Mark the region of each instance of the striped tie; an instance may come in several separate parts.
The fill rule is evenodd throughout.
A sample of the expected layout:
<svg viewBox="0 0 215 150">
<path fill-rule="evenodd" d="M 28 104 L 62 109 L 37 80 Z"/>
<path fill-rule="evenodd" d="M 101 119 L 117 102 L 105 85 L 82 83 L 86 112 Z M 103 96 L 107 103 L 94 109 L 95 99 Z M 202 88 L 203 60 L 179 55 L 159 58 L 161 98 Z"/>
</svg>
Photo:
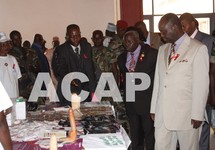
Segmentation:
<svg viewBox="0 0 215 150">
<path fill-rule="evenodd" d="M 134 72 L 135 66 L 135 64 L 134 53 L 131 53 L 131 60 L 129 66 L 129 72 Z"/>
<path fill-rule="evenodd" d="M 168 65 L 170 65 L 171 61 L 173 58 L 175 54 L 175 48 L 174 50 L 175 45 L 174 42 L 171 46 L 171 49 L 170 54 L 168 60 Z"/>
</svg>

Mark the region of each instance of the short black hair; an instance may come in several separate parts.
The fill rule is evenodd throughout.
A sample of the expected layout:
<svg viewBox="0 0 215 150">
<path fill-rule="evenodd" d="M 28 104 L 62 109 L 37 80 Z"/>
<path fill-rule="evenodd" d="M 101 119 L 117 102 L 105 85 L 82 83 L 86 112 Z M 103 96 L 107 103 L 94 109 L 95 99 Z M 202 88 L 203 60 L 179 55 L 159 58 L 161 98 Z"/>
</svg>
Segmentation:
<svg viewBox="0 0 215 150">
<path fill-rule="evenodd" d="M 67 31 L 71 29 L 76 29 L 80 30 L 79 26 L 76 24 L 71 24 L 67 26 Z"/>
<path fill-rule="evenodd" d="M 10 39 L 11 39 L 15 36 L 21 36 L 21 33 L 19 31 L 15 30 L 13 30 L 10 34 Z"/>
<path fill-rule="evenodd" d="M 94 31 L 93 32 L 92 37 L 93 37 L 97 34 L 99 34 L 103 36 L 103 32 L 100 30 L 96 30 Z"/>
</svg>

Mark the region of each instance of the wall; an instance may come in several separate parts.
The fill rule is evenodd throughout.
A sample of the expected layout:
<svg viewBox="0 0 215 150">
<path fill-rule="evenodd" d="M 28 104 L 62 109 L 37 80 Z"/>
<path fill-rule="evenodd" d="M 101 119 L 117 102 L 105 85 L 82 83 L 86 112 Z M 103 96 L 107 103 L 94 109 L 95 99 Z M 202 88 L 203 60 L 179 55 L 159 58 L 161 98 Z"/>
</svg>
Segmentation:
<svg viewBox="0 0 215 150">
<path fill-rule="evenodd" d="M 129 26 L 133 26 L 137 21 L 142 21 L 143 19 L 143 9 L 142 0 L 120 0 L 120 4 L 121 16 L 122 19 L 128 22 Z"/>
<path fill-rule="evenodd" d="M 108 22 L 112 22 L 115 23 L 118 19 L 119 11 L 118 7 L 119 3 L 118 0 L 0 0 L 0 31 L 5 32 L 9 37 L 9 33 L 13 30 L 17 30 L 20 31 L 24 40 L 28 40 L 32 43 L 34 35 L 38 33 L 42 34 L 47 42 L 46 46 L 50 49 L 53 36 L 59 36 L 62 44 L 64 42 L 65 32 L 66 26 L 70 24 L 75 23 L 79 25 L 81 29 L 81 34 L 87 38 L 90 43 L 92 31 L 96 29 L 105 30 Z"/>
</svg>

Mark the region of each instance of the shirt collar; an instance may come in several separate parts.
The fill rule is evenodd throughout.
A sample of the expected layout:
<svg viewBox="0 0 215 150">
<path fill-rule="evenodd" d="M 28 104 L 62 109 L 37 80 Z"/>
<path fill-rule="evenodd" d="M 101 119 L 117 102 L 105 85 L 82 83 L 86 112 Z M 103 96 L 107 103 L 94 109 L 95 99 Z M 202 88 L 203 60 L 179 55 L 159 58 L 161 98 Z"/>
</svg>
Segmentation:
<svg viewBox="0 0 215 150">
<path fill-rule="evenodd" d="M 129 54 L 133 53 L 135 57 L 138 53 L 139 54 L 141 47 L 141 45 L 139 44 L 135 51 L 131 52 L 129 52 Z"/>
<path fill-rule="evenodd" d="M 195 30 L 191 36 L 190 36 L 193 40 L 196 35 L 198 31 L 196 28 Z"/>
<path fill-rule="evenodd" d="M 75 49 L 78 48 L 79 48 L 79 52 L 78 52 L 80 55 L 80 44 L 76 47 L 71 44 L 70 44 L 74 52 L 75 52 Z"/>
<path fill-rule="evenodd" d="M 78 47 L 80 50 L 80 43 L 77 47 L 76 45 L 76 47 L 71 44 L 70 44 L 73 49 L 77 48 Z"/>
<path fill-rule="evenodd" d="M 177 51 L 179 47 L 185 38 L 186 37 L 186 33 L 184 33 L 175 43 L 175 48 L 174 46 L 175 50 L 176 51 Z"/>
</svg>

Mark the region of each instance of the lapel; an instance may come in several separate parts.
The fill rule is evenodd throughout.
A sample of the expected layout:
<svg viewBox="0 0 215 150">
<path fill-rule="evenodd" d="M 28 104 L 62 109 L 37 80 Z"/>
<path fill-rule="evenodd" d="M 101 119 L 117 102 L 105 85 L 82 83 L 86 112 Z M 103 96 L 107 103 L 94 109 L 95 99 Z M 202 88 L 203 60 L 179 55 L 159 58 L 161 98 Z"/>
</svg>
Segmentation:
<svg viewBox="0 0 215 150">
<path fill-rule="evenodd" d="M 69 45 L 71 44 L 67 42 L 66 45 L 66 49 L 68 49 L 70 54 L 74 57 L 76 55 L 71 45 Z"/>
<path fill-rule="evenodd" d="M 181 57 L 183 57 L 183 56 L 187 51 L 189 47 L 190 39 L 190 38 L 187 34 L 184 40 L 179 47 L 176 53 L 177 56 L 178 54 L 178 58 L 176 60 L 172 60 L 169 66 L 168 65 L 167 63 L 168 68 L 170 68 L 174 66 L 176 64 L 177 64 Z M 168 62 L 168 58 L 167 56 L 167 60 Z"/>
<path fill-rule="evenodd" d="M 171 44 L 170 43 L 165 47 L 164 51 L 164 55 L 165 67 L 168 68 L 168 59 L 169 55 L 168 52 L 170 48 Z"/>
<path fill-rule="evenodd" d="M 135 72 L 139 70 L 143 70 L 141 69 L 142 67 L 141 63 L 142 65 L 145 61 L 145 58 L 143 57 L 146 57 L 147 53 L 146 55 L 147 50 L 146 52 L 147 47 L 142 45 L 141 44 L 141 49 L 139 54 L 138 57 L 137 62 L 135 68 L 134 72 L 135 70 Z"/>
<path fill-rule="evenodd" d="M 124 52 L 124 53 L 120 55 L 125 55 L 121 57 L 124 58 L 122 60 L 122 64 L 124 64 L 123 67 L 124 65 L 125 72 L 129 72 L 126 66 L 127 58 L 127 56 L 128 52 Z"/>
</svg>

